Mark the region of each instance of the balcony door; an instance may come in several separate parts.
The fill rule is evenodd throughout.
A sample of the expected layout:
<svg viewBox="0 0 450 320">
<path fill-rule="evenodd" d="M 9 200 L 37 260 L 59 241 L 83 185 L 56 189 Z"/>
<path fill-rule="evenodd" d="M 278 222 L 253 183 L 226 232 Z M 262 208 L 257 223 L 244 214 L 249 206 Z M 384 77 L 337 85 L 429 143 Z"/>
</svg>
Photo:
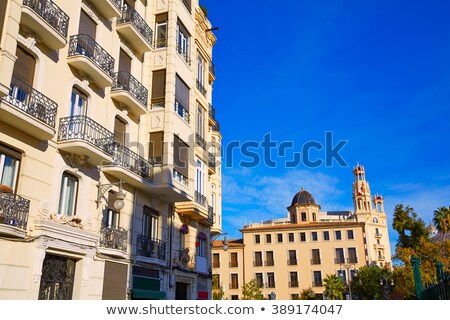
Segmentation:
<svg viewBox="0 0 450 320">
<path fill-rule="evenodd" d="M 35 72 L 35 68 L 36 62 L 35 58 L 25 50 L 18 46 L 16 50 L 17 59 L 14 65 L 12 82 L 11 83 L 11 87 L 10 96 L 14 99 L 19 103 L 19 107 L 27 111 L 30 103 L 34 76 Z"/>
<path fill-rule="evenodd" d="M 90 36 L 94 41 L 96 38 L 96 30 L 97 26 L 95 22 L 90 18 L 88 14 L 81 10 L 78 33 L 80 34 L 84 34 Z"/>
<path fill-rule="evenodd" d="M 158 238 L 158 231 L 159 213 L 156 211 L 148 207 L 144 206 L 143 213 L 143 235 L 146 237 L 151 240 L 157 240 Z"/>
</svg>

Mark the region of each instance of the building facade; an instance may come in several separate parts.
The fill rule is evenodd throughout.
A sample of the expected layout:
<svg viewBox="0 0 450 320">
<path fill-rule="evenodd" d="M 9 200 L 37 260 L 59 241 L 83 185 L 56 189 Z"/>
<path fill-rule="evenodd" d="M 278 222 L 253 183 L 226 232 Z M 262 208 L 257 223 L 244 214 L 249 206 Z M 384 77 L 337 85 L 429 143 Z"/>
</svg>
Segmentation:
<svg viewBox="0 0 450 320">
<path fill-rule="evenodd" d="M 325 290 L 323 281 L 328 274 L 335 274 L 342 278 L 345 283 L 349 283 L 360 267 L 375 264 L 380 267 L 391 266 L 391 257 L 387 223 L 383 205 L 383 198 L 379 195 L 371 196 L 368 182 L 366 181 L 364 167 L 357 165 L 354 169 L 353 197 L 356 211 L 333 211 L 321 212 L 321 207 L 315 201 L 313 196 L 303 189 L 295 195 L 288 209 L 288 218 L 270 220 L 262 223 L 250 224 L 241 229 L 242 239 L 230 240 L 228 250 L 224 250 L 221 242 L 215 242 L 213 248 L 213 274 L 214 284 L 222 288 L 225 299 L 239 299 L 242 295 L 242 285 L 256 278 L 265 298 L 270 299 L 271 293 L 276 293 L 276 299 L 298 299 L 302 290 L 310 288 L 322 299 Z"/>
<path fill-rule="evenodd" d="M 216 40 L 210 23 L 196 0 L 72 0 L 7 0 L 0 3 L 0 299 L 209 299 L 211 291 L 210 237 L 221 232 L 221 170 L 219 161 L 221 137 L 212 102 L 212 86 L 215 79 L 212 50 Z"/>
</svg>

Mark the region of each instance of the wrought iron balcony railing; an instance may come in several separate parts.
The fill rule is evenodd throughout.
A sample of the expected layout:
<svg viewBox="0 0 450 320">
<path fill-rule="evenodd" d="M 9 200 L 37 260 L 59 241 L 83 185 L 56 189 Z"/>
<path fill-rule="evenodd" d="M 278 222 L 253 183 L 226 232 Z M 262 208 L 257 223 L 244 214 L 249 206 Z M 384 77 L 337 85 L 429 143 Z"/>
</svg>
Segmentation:
<svg viewBox="0 0 450 320">
<path fill-rule="evenodd" d="M 288 265 L 291 266 L 297 265 L 297 259 L 288 259 L 287 262 Z"/>
<path fill-rule="evenodd" d="M 214 224 L 215 222 L 215 220 L 214 215 L 215 217 L 214 208 L 212 206 L 208 206 L 208 218 L 205 220 L 211 224 Z"/>
<path fill-rule="evenodd" d="M 275 282 L 274 281 L 270 281 L 266 283 L 266 288 L 275 288 L 276 286 Z"/>
<path fill-rule="evenodd" d="M 151 239 L 146 236 L 142 235 L 138 235 L 136 245 L 136 255 L 156 259 L 164 261 L 166 260 L 166 243 L 156 239 Z"/>
<path fill-rule="evenodd" d="M 263 266 L 263 264 L 262 260 L 257 260 L 253 261 L 253 266 L 255 267 L 259 267 Z"/>
<path fill-rule="evenodd" d="M 26 231 L 28 219 L 30 207 L 30 200 L 24 198 L 13 193 L 0 192 L 0 224 L 8 225 L 16 227 Z"/>
<path fill-rule="evenodd" d="M 23 5 L 29 7 L 41 17 L 61 35 L 67 38 L 67 34 L 69 22 L 69 16 L 54 3 L 53 1 L 49 0 L 44 1 L 40 0 L 23 0 Z"/>
<path fill-rule="evenodd" d="M 335 258 L 335 264 L 344 264 L 345 262 L 345 258 L 343 257 L 337 257 L 339 258 Z"/>
<path fill-rule="evenodd" d="M 298 288 L 299 286 L 299 282 L 297 281 L 293 281 L 289 282 L 289 287 L 292 288 Z"/>
<path fill-rule="evenodd" d="M 122 8 L 121 7 L 122 0 L 107 0 L 112 3 L 113 3 L 116 8 L 118 9 Z"/>
<path fill-rule="evenodd" d="M 207 92 L 206 88 L 205 88 L 201 82 L 197 79 L 196 82 L 196 86 L 197 88 L 203 96 L 206 96 Z"/>
<path fill-rule="evenodd" d="M 113 160 L 113 165 L 119 166 L 137 174 L 143 178 L 152 181 L 152 167 L 150 163 L 142 157 L 128 148 L 120 144 L 121 143 L 114 142 L 111 148 Z"/>
<path fill-rule="evenodd" d="M 216 118 L 216 111 L 214 107 L 210 104 L 209 105 L 209 115 L 214 121 Z"/>
<path fill-rule="evenodd" d="M 322 280 L 316 280 L 312 282 L 312 287 L 322 287 L 323 285 L 323 284 Z"/>
<path fill-rule="evenodd" d="M 133 7 L 125 5 L 121 8 L 122 14 L 117 20 L 117 25 L 126 23 L 130 23 L 134 27 L 150 46 L 154 45 L 153 44 L 153 32 L 152 30 L 145 21 Z"/>
<path fill-rule="evenodd" d="M 210 168 L 215 169 L 216 167 L 216 161 L 215 157 L 212 153 L 208 153 L 208 165 Z"/>
<path fill-rule="evenodd" d="M 109 155 L 113 154 L 111 148 L 113 144 L 114 134 L 93 120 L 85 116 L 78 115 L 80 116 L 74 116 L 62 118 L 60 120 L 58 136 L 58 141 L 78 140 L 82 140 L 87 142 L 102 150 Z"/>
<path fill-rule="evenodd" d="M 55 122 L 57 111 L 57 104 L 52 100 L 30 86 L 24 82 L 13 76 L 11 83 L 11 89 L 7 97 L 3 98 L 14 106 L 36 119 L 55 129 Z"/>
<path fill-rule="evenodd" d="M 114 58 L 105 50 L 93 39 L 89 35 L 83 34 L 78 34 L 70 37 L 68 54 L 70 58 L 70 56 L 75 56 L 79 55 L 87 57 L 89 59 L 96 65 L 112 78 L 114 75 L 113 69 L 114 67 Z"/>
<path fill-rule="evenodd" d="M 141 83 L 128 72 L 121 71 L 114 74 L 113 83 L 110 91 L 124 90 L 128 92 L 140 102 L 145 108 L 147 107 L 148 91 Z"/>
<path fill-rule="evenodd" d="M 100 234 L 100 247 L 111 249 L 115 249 L 123 251 L 127 251 L 128 231 L 120 227 L 115 228 L 102 226 Z"/>
<path fill-rule="evenodd" d="M 204 150 L 206 147 L 206 142 L 204 138 L 198 133 L 196 133 L 195 136 L 195 140 L 196 144 L 203 148 Z"/>
<path fill-rule="evenodd" d="M 219 122 L 216 121 L 215 125 L 211 126 L 211 129 L 214 131 L 220 132 L 220 126 Z"/>
<path fill-rule="evenodd" d="M 274 266 L 274 260 L 267 260 L 269 261 L 265 261 L 265 266 Z"/>
<path fill-rule="evenodd" d="M 190 118 L 189 113 L 182 104 L 177 101 L 175 101 L 175 104 L 174 109 L 176 113 L 188 123 L 190 122 Z"/>
<path fill-rule="evenodd" d="M 177 44 L 177 51 L 190 67 L 191 64 L 191 60 L 189 56 L 189 50 L 184 47 L 178 43 Z"/>
<path fill-rule="evenodd" d="M 215 76 L 216 70 L 215 64 L 212 62 L 210 62 L 209 65 L 209 70 L 211 74 Z"/>
<path fill-rule="evenodd" d="M 204 206 L 206 205 L 206 197 L 204 195 L 197 191 L 195 191 L 195 201 L 201 205 Z"/>
<path fill-rule="evenodd" d="M 347 263 L 358 263 L 358 261 L 357 257 L 349 257 L 351 258 L 347 258 Z"/>
<path fill-rule="evenodd" d="M 314 258 L 312 259 L 311 260 L 311 265 L 320 265 L 321 263 L 321 259 L 319 258 Z"/>
</svg>

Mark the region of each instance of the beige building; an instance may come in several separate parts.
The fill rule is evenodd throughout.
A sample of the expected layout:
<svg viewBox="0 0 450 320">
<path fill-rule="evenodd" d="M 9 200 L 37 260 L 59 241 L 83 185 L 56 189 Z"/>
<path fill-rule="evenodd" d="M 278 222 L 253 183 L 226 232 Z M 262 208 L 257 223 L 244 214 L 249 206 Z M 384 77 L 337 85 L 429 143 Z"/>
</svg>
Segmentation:
<svg viewBox="0 0 450 320">
<path fill-rule="evenodd" d="M 211 290 L 210 237 L 221 232 L 221 171 L 219 161 L 221 137 L 212 102 L 212 85 L 215 78 L 212 50 L 216 40 L 210 23 L 196 0 L 53 0 L 7 0 L 0 4 L 0 299 L 209 299 Z"/>
<path fill-rule="evenodd" d="M 270 293 L 276 293 L 276 299 L 288 300 L 297 299 L 303 289 L 312 288 L 317 295 L 323 298 L 325 276 L 331 274 L 339 275 L 347 284 L 352 279 L 358 268 L 374 263 L 381 267 L 391 264 L 391 257 L 387 223 L 383 205 L 383 198 L 378 195 L 372 198 L 368 182 L 365 179 L 365 172 L 363 166 L 357 165 L 354 169 L 353 195 L 356 211 L 334 211 L 322 212 L 311 194 L 303 189 L 295 195 L 288 209 L 288 218 L 270 220 L 262 223 L 245 225 L 241 230 L 243 239 L 229 240 L 228 250 L 224 250 L 220 241 L 213 242 L 213 280 L 224 290 L 224 299 L 240 299 L 243 285 L 253 279 L 257 280 L 265 297 L 270 299 Z"/>
</svg>

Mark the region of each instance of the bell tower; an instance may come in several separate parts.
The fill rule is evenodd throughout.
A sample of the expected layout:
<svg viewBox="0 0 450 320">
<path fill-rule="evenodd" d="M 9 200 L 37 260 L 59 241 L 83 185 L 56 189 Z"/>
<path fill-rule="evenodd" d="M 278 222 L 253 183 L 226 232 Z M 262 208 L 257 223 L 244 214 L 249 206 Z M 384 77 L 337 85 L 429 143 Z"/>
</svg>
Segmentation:
<svg viewBox="0 0 450 320">
<path fill-rule="evenodd" d="M 372 202 L 369 184 L 366 180 L 365 171 L 364 167 L 358 163 L 354 168 L 353 172 L 354 176 L 353 189 L 353 197 L 355 212 L 357 214 L 369 214 L 372 210 Z"/>
</svg>

